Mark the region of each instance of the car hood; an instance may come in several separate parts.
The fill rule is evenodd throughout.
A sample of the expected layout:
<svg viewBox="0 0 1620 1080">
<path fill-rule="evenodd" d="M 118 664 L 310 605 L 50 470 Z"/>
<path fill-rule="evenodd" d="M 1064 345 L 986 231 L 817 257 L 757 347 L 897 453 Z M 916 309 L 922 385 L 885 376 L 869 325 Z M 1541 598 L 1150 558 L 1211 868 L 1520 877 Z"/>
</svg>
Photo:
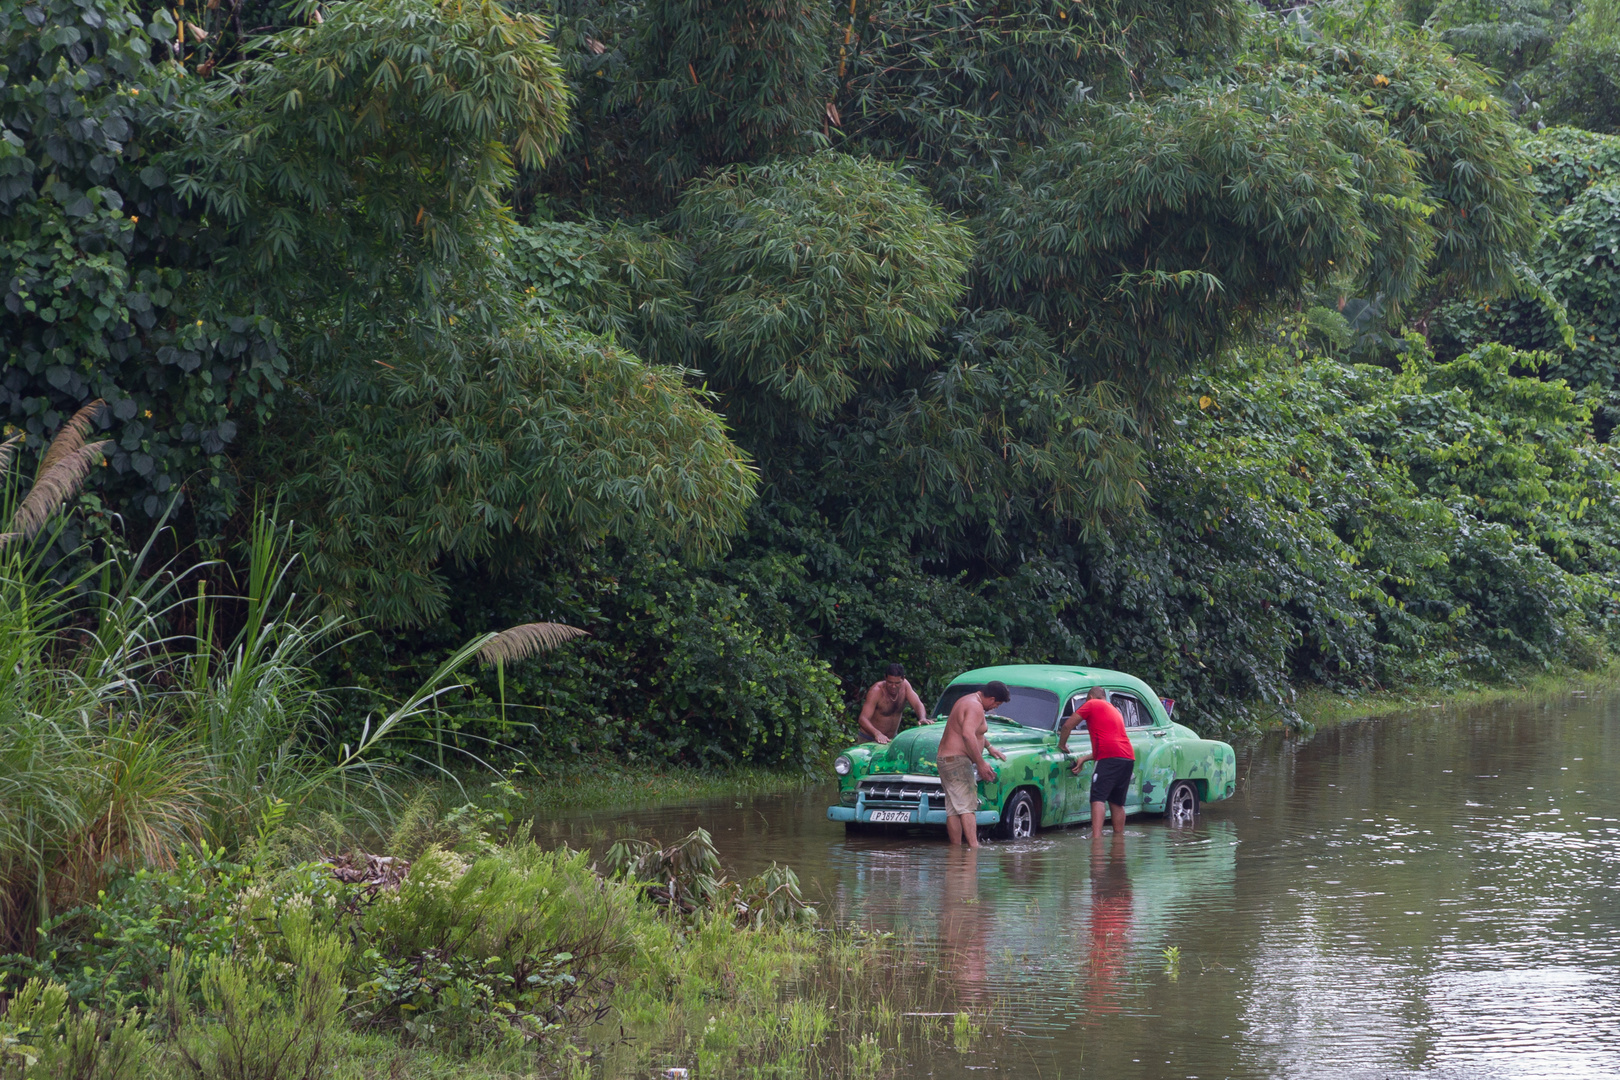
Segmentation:
<svg viewBox="0 0 1620 1080">
<path fill-rule="evenodd" d="M 878 749 L 870 758 L 867 774 L 901 774 L 906 773 L 928 775 L 937 773 L 937 749 L 946 727 L 942 721 L 902 731 L 887 745 Z M 989 741 L 1004 753 L 1010 754 L 1016 750 L 1036 747 L 1051 739 L 1051 732 L 991 721 L 989 725 Z"/>
</svg>

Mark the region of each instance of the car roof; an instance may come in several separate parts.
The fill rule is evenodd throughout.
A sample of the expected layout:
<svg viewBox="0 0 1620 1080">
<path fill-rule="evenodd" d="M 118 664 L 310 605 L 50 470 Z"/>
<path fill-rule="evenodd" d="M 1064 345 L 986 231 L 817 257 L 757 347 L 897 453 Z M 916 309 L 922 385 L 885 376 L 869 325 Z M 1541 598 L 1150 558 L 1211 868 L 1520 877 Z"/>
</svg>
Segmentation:
<svg viewBox="0 0 1620 1080">
<path fill-rule="evenodd" d="M 1123 672 L 1103 668 L 1048 664 L 1012 664 L 973 669 L 956 676 L 948 685 L 963 683 L 984 683 L 995 680 L 1010 684 L 1047 690 L 1061 697 L 1099 685 L 1136 691 L 1147 700 L 1152 700 L 1156 695 L 1143 680 Z"/>
</svg>

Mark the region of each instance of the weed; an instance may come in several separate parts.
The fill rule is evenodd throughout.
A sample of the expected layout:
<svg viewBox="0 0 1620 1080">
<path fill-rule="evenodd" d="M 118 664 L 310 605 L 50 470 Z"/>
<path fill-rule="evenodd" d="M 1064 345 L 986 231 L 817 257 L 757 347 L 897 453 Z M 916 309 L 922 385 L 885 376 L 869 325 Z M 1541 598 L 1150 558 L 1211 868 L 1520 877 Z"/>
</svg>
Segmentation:
<svg viewBox="0 0 1620 1080">
<path fill-rule="evenodd" d="M 27 1077 L 31 1080 L 133 1080 L 145 1066 L 150 1044 L 133 1009 L 118 1019 L 90 1009 L 73 1015 L 67 1011 L 68 993 L 63 985 L 32 978 L 23 985 L 0 1018 L 0 1077 Z"/>
<path fill-rule="evenodd" d="M 960 1011 L 955 1014 L 952 1033 L 954 1047 L 958 1053 L 964 1053 L 968 1051 L 979 1034 L 979 1027 L 973 1023 L 971 1015 L 965 1011 Z"/>
<path fill-rule="evenodd" d="M 855 1077 L 874 1077 L 881 1071 L 883 1060 L 883 1052 L 875 1036 L 868 1034 L 862 1036 L 858 1043 L 851 1043 L 850 1050 L 852 1061 L 852 1072 Z"/>
<path fill-rule="evenodd" d="M 282 965 L 263 953 L 245 958 L 218 956 L 210 958 L 200 978 L 204 1009 L 180 1026 L 174 1041 L 182 1064 L 199 1080 L 305 1080 L 326 1075 L 345 995 L 343 976 L 346 945 L 340 937 L 317 929 L 306 907 L 302 912 L 289 908 L 280 923 L 289 963 Z"/>
</svg>

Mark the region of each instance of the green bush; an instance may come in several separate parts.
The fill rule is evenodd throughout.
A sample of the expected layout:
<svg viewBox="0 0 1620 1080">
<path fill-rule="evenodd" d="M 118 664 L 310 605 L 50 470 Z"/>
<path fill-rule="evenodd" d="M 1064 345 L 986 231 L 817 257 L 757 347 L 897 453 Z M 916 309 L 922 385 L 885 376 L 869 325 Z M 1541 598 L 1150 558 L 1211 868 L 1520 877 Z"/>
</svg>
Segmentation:
<svg viewBox="0 0 1620 1080">
<path fill-rule="evenodd" d="M 68 1011 L 69 994 L 61 984 L 31 978 L 19 988 L 0 1017 L 0 1078 L 7 1080 L 132 1080 L 147 1074 L 151 1043 L 139 1026 L 139 1015 L 132 1010 L 120 1017 L 111 1017 L 90 1008 L 76 1013 Z"/>
<path fill-rule="evenodd" d="M 1207 723 L 1248 715 L 1252 701 L 1287 710 L 1293 684 L 1302 679 L 1333 685 L 1378 685 L 1496 673 L 1520 664 L 1592 663 L 1612 633 L 1615 607 L 1607 584 L 1617 564 L 1620 520 L 1612 509 L 1619 457 L 1589 435 L 1590 406 L 1566 386 L 1513 373 L 1539 364 L 1538 357 L 1491 345 L 1436 366 L 1415 346 L 1404 374 L 1317 358 L 1295 362 L 1274 355 L 1242 373 L 1193 379 L 1154 472 L 1154 509 L 1146 527 L 1101 547 L 1091 562 L 1094 602 L 1087 620 L 1100 661 L 1137 670 Z"/>
<path fill-rule="evenodd" d="M 360 1023 L 399 1030 L 412 1039 L 470 1048 L 488 1044 L 517 1045 L 547 1039 L 567 1018 L 577 995 L 597 992 L 592 980 L 605 967 L 624 962 L 633 951 L 628 894 L 597 877 L 584 853 L 542 850 L 521 840 L 473 861 L 434 848 L 417 860 L 398 889 L 365 903 L 347 926 L 364 946 L 355 969 L 353 1009 Z"/>
<path fill-rule="evenodd" d="M 315 1080 L 327 1074 L 345 1000 L 344 965 L 348 947 L 340 936 L 318 928 L 309 909 L 290 905 L 282 911 L 279 928 L 285 964 L 265 954 L 209 957 L 201 969 L 202 1011 L 181 1025 L 175 1035 L 175 1048 L 180 1061 L 197 1080 Z M 176 966 L 186 961 L 176 954 Z"/>
<path fill-rule="evenodd" d="M 427 670 L 440 643 L 454 641 L 466 627 L 491 618 L 521 622 L 543 617 L 585 628 L 593 636 L 536 659 L 505 666 L 506 723 L 499 720 L 499 691 L 493 668 L 476 675 L 475 701 L 453 711 L 446 733 L 470 753 L 488 753 L 490 740 L 526 752 L 542 768 L 562 753 L 609 751 L 629 757 L 715 766 L 739 761 L 795 768 L 820 759 L 838 725 L 837 681 L 800 632 L 786 598 L 803 574 L 785 557 L 756 574 L 726 572 L 729 564 L 695 566 L 648 546 L 615 545 L 602 551 L 491 579 L 474 573 L 455 581 L 456 609 L 407 647 L 375 640 L 354 643 L 331 659 L 361 672 L 361 679 L 337 669 L 331 676 L 395 692 Z"/>
<path fill-rule="evenodd" d="M 1526 140 L 1525 148 L 1533 163 L 1532 186 L 1549 221 L 1531 261 L 1550 295 L 1564 308 L 1569 334 L 1567 339 L 1555 313 L 1539 298 L 1523 297 L 1496 303 L 1447 304 L 1435 320 L 1435 340 L 1443 356 L 1493 341 L 1550 353 L 1550 362 L 1538 368 L 1543 378 L 1563 380 L 1576 389 L 1595 388 L 1598 394 L 1595 426 L 1600 439 L 1606 439 L 1620 422 L 1620 135 L 1601 135 L 1569 128 L 1549 128 Z"/>
<path fill-rule="evenodd" d="M 66 985 L 74 1001 L 116 999 L 149 1009 L 157 1006 L 172 955 L 178 952 L 199 962 L 233 953 L 239 929 L 233 908 L 239 893 L 253 882 L 252 867 L 230 861 L 206 847 L 199 853 L 183 853 L 171 871 L 144 868 L 114 879 L 92 905 L 73 909 L 46 923 L 40 930 L 47 950 L 43 960 L 52 974 Z"/>
</svg>

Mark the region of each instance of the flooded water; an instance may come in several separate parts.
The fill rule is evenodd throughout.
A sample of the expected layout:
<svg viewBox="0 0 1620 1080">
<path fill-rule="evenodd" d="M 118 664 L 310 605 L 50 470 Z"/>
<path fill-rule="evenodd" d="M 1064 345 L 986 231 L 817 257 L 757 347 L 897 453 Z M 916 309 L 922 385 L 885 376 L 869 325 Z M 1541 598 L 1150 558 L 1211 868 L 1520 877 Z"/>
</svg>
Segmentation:
<svg viewBox="0 0 1620 1080">
<path fill-rule="evenodd" d="M 966 1052 L 926 1044 L 897 1074 L 922 1077 L 1435 1077 L 1439 1078 L 1620 1077 L 1620 695 L 1456 712 L 1441 710 L 1338 728 L 1306 741 L 1270 738 L 1239 749 L 1239 788 L 1234 798 L 1207 807 L 1195 827 L 1173 830 L 1159 818 L 1133 818 L 1120 838 L 1062 830 L 968 854 L 937 839 L 849 837 L 824 815 L 835 788 L 676 809 L 591 815 L 542 825 L 540 834 L 578 844 L 629 833 L 672 839 L 699 825 L 711 830 L 734 873 L 749 874 L 773 861 L 795 866 L 809 896 L 837 920 L 921 937 L 956 1005 L 995 1014 L 998 1025 Z"/>
</svg>

